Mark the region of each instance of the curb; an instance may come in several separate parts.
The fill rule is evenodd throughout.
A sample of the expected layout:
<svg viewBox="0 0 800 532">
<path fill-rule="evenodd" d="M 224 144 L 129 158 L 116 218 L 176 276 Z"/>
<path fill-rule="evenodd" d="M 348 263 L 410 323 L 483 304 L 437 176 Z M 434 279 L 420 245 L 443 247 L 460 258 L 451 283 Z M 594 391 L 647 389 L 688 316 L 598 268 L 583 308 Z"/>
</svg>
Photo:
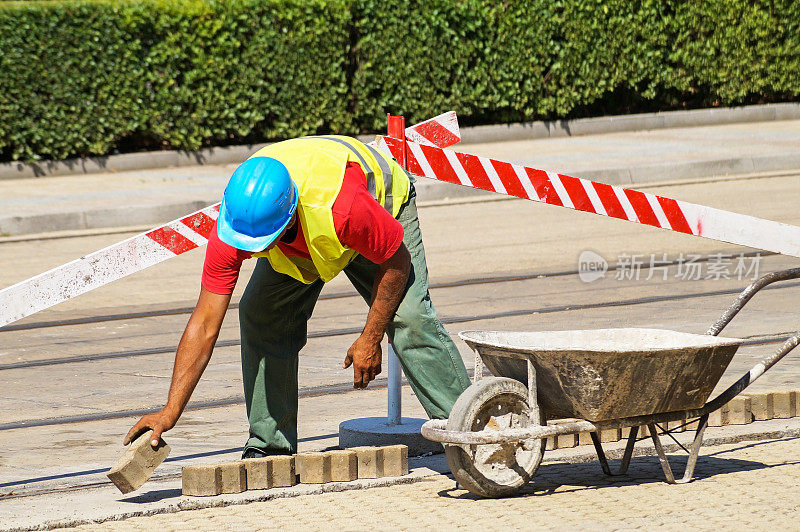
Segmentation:
<svg viewBox="0 0 800 532">
<path fill-rule="evenodd" d="M 78 158 L 59 161 L 45 161 L 30 163 L 17 161 L 0 163 L 0 179 L 14 179 L 48 177 L 109 172 L 118 172 L 169 167 L 181 167 L 211 164 L 225 164 L 241 162 L 254 152 L 268 144 L 261 144 L 206 148 L 194 152 L 178 151 L 157 151 L 132 153 L 99 157 Z"/>
<path fill-rule="evenodd" d="M 742 393 L 720 408 L 709 415 L 708 427 L 738 426 L 751 424 L 756 421 L 785 420 L 800 417 L 800 391 L 778 391 L 774 392 L 750 393 Z M 547 438 L 546 450 L 575 448 L 585 445 L 593 446 L 589 432 Z M 629 427 L 619 429 L 601 430 L 600 437 L 602 442 L 616 442 L 624 440 L 628 437 Z M 689 432 L 695 428 L 697 419 L 666 423 L 666 429 L 679 433 L 684 431 Z"/>
<path fill-rule="evenodd" d="M 0 237 L 9 237 L 61 231 L 75 231 L 158 224 L 183 216 L 217 202 L 219 197 L 202 200 L 112 209 L 91 209 L 84 211 L 54 213 L 26 216 L 0 216 Z M 573 175 L 614 185 L 642 185 L 664 181 L 675 181 L 688 179 L 729 177 L 735 175 L 800 169 L 800 151 L 793 153 L 695 161 L 681 163 L 655 164 L 627 167 L 619 167 L 571 172 L 567 169 L 559 173 Z M 460 185 L 428 179 L 416 179 L 417 203 L 439 201 L 460 198 L 495 198 L 498 194 Z"/>
<path fill-rule="evenodd" d="M 672 111 L 567 120 L 546 121 L 469 127 L 462 129 L 462 144 L 480 143 L 602 134 L 631 131 L 721 125 L 725 124 L 800 119 L 800 103 L 792 102 L 739 107 L 703 109 L 683 111 Z"/>
<path fill-rule="evenodd" d="M 278 499 L 321 494 L 409 484 L 427 481 L 432 477 L 441 474 L 438 470 L 427 467 L 423 462 L 409 474 L 401 477 L 387 477 L 375 479 L 363 479 L 347 482 L 332 482 L 321 484 L 299 484 L 286 488 L 273 488 L 261 493 L 252 491 L 229 495 L 220 495 L 212 497 L 195 497 L 184 499 L 176 504 L 145 510 L 122 512 L 109 515 L 84 518 L 60 519 L 45 522 L 31 526 L 22 526 L 6 529 L 12 531 L 27 531 L 74 527 L 82 525 L 118 521 L 134 517 L 143 517 L 155 515 L 176 513 L 182 511 L 224 507 Z M 427 458 L 426 462 L 439 462 L 447 468 L 443 455 Z"/>
<path fill-rule="evenodd" d="M 206 207 L 218 201 L 218 198 L 206 201 L 202 200 L 143 206 L 130 206 L 122 208 L 108 209 L 92 209 L 84 211 L 45 214 L 26 216 L 10 216 L 0 217 L 0 236 L 13 236 L 60 231 L 69 231 L 145 225 L 151 226 L 181 217 Z"/>
<path fill-rule="evenodd" d="M 462 144 L 469 144 L 575 136 L 646 130 L 756 122 L 800 119 L 800 103 L 789 102 L 751 106 L 675 111 L 566 120 L 544 121 L 466 127 L 461 129 Z M 192 152 L 180 151 L 156 151 L 33 163 L 15 162 L 0 163 L 0 179 L 16 179 L 150 169 L 173 166 L 177 167 L 208 164 L 236 164 L 267 144 L 255 144 L 207 148 Z M 357 136 L 361 141 L 369 141 L 375 138 L 375 134 Z"/>
<path fill-rule="evenodd" d="M 747 427 L 726 427 L 727 433 L 719 435 L 709 434 L 709 430 L 720 427 L 709 428 L 704 435 L 700 458 L 704 455 L 703 450 L 716 446 L 733 444 L 750 441 L 778 440 L 785 438 L 800 438 L 800 425 L 796 421 L 790 425 L 788 419 L 759 422 L 759 426 Z M 581 446 L 569 449 L 549 450 L 545 452 L 544 463 L 584 463 L 597 461 L 597 455 L 591 442 L 587 447 Z M 603 442 L 604 453 L 609 460 L 622 458 L 626 445 L 626 441 L 622 440 L 618 442 Z M 651 442 L 638 441 L 633 457 L 656 456 L 655 448 Z M 673 434 L 679 442 L 685 446 L 693 441 L 694 431 L 688 431 L 682 434 Z M 666 453 L 673 453 L 683 451 L 678 443 L 663 441 L 662 445 Z"/>
</svg>

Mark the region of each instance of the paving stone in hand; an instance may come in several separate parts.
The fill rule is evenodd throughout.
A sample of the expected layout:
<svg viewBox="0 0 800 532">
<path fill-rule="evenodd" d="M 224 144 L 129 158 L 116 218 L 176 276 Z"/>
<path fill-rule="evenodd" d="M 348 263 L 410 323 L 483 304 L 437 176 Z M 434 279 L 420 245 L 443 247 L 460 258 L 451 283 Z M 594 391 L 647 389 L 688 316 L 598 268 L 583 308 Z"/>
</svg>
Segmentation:
<svg viewBox="0 0 800 532">
<path fill-rule="evenodd" d="M 149 479 L 154 471 L 169 455 L 170 447 L 161 438 L 157 447 L 153 448 L 150 443 L 153 431 L 149 430 L 133 441 L 118 462 L 107 473 L 108 478 L 112 481 L 123 494 L 137 490 Z"/>
</svg>

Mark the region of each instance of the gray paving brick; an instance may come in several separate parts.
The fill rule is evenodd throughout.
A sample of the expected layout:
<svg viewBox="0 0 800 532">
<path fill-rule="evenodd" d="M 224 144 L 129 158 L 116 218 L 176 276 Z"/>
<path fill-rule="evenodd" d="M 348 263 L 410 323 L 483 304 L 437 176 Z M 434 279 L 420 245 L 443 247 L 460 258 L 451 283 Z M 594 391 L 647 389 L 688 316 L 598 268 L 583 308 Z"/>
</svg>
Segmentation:
<svg viewBox="0 0 800 532">
<path fill-rule="evenodd" d="M 771 393 L 762 393 L 758 394 L 750 394 L 753 419 L 757 421 L 771 419 L 774 417 L 773 396 Z"/>
<path fill-rule="evenodd" d="M 402 476 L 407 475 L 409 471 L 408 458 L 408 447 L 405 445 L 395 445 L 391 446 L 387 446 L 383 448 L 384 456 L 384 472 L 385 476 Z"/>
<path fill-rule="evenodd" d="M 309 483 L 313 484 L 330 482 L 330 459 L 328 455 L 324 453 L 300 453 L 295 456 L 296 470 L 300 483 L 308 484 Z"/>
<path fill-rule="evenodd" d="M 773 402 L 773 417 L 779 419 L 788 419 L 797 415 L 795 392 L 792 391 L 772 392 Z"/>
<path fill-rule="evenodd" d="M 244 461 L 240 461 L 223 463 L 218 465 L 220 481 L 220 493 L 240 493 L 247 490 L 247 482 L 246 471 Z"/>
<path fill-rule="evenodd" d="M 184 466 L 182 469 L 182 491 L 183 495 L 196 496 L 213 496 L 221 493 L 221 478 L 219 468 L 214 464 L 208 465 L 198 465 Z"/>
<path fill-rule="evenodd" d="M 150 444 L 153 431 L 151 430 L 141 435 L 131 443 L 121 458 L 107 473 L 108 478 L 113 482 L 122 493 L 128 493 L 136 490 L 148 480 L 157 466 L 161 464 L 169 455 L 170 447 L 161 439 L 158 446 L 155 450 Z"/>
<path fill-rule="evenodd" d="M 564 435 L 558 435 L 556 444 L 558 449 L 570 448 L 575 447 L 578 443 L 578 434 L 566 434 Z"/>
<path fill-rule="evenodd" d="M 358 447 L 351 449 L 356 452 L 358 463 L 358 478 L 379 478 L 384 476 L 384 454 L 381 447 Z"/>
<path fill-rule="evenodd" d="M 684 420 L 676 420 L 674 421 L 670 421 L 666 423 L 666 427 L 668 431 L 675 432 L 682 432 L 686 429 L 682 425 L 684 424 Z"/>
<path fill-rule="evenodd" d="M 295 463 L 295 458 L 292 456 L 271 456 L 263 458 L 249 459 L 244 461 L 247 478 L 247 489 L 267 489 L 275 487 L 288 487 L 296 484 Z"/>
<path fill-rule="evenodd" d="M 349 450 L 332 450 L 325 453 L 330 457 L 330 479 L 335 482 L 341 481 L 350 481 L 358 479 L 358 459 L 355 451 Z"/>
<path fill-rule="evenodd" d="M 709 414 L 708 423 L 708 427 L 716 427 L 723 426 L 725 420 L 727 416 L 725 410 L 727 405 L 719 409 L 714 411 Z"/>
<path fill-rule="evenodd" d="M 601 442 L 614 442 L 619 441 L 621 437 L 621 433 L 620 429 L 605 429 L 600 432 L 600 438 Z"/>
<path fill-rule="evenodd" d="M 727 411 L 727 418 L 723 420 L 725 424 L 736 425 L 748 424 L 753 421 L 752 410 L 752 399 L 748 396 L 737 396 L 726 405 Z"/>
</svg>

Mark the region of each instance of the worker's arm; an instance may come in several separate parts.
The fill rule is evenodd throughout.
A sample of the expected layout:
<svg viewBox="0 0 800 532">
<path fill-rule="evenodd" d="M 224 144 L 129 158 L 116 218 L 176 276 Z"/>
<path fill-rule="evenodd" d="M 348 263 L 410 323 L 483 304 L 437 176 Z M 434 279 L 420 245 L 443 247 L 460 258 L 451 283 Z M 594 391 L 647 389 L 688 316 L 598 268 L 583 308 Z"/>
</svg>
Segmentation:
<svg viewBox="0 0 800 532">
<path fill-rule="evenodd" d="M 381 342 L 388 326 L 394 315 L 403 297 L 411 266 L 411 257 L 406 247 L 402 242 L 396 252 L 387 260 L 380 264 L 374 282 L 372 293 L 372 299 L 364 330 L 348 351 L 343 367 L 347 369 L 352 363 L 354 370 L 354 388 L 365 388 L 381 371 Z"/>
<path fill-rule="evenodd" d="M 171 429 L 179 418 L 209 361 L 232 295 L 215 294 L 201 287 L 200 296 L 186 327 L 177 349 L 167 404 L 161 411 L 142 417 L 130 430 L 124 440 L 125 445 L 148 429 L 153 429 L 151 445 L 157 445 L 162 432 Z"/>
</svg>

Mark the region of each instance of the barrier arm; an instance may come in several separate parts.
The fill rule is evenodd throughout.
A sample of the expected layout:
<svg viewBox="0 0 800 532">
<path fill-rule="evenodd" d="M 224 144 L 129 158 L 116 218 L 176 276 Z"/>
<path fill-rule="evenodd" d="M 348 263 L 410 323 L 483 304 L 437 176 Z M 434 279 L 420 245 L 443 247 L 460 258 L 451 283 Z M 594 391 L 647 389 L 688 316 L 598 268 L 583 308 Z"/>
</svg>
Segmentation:
<svg viewBox="0 0 800 532">
<path fill-rule="evenodd" d="M 378 148 L 398 160 L 403 160 L 408 171 L 419 176 L 531 200 L 697 236 L 800 258 L 800 227 L 629 189 L 469 154 L 461 153 L 412 141 L 385 136 L 378 139 Z"/>
<path fill-rule="evenodd" d="M 1 290 L 0 295 L 0 323 L 1 327 L 152 266 L 205 245 L 219 213 L 218 203 L 181 218 L 112 245 Z M 456 113 L 451 111 L 407 128 L 406 135 L 424 145 L 446 147 L 461 141 Z"/>
</svg>

